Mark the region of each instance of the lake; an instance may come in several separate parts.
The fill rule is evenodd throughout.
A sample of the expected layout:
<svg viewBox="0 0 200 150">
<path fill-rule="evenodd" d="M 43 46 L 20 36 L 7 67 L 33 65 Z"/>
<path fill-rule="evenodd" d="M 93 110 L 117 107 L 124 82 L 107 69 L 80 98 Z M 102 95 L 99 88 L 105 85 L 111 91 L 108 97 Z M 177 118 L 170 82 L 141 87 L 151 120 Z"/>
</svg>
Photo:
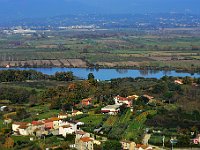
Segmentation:
<svg viewBox="0 0 200 150">
<path fill-rule="evenodd" d="M 168 76 L 183 77 L 188 76 L 198 78 L 200 78 L 200 73 L 194 73 L 194 74 L 182 72 L 176 72 L 175 70 L 169 71 L 164 71 L 166 70 L 161 71 L 157 70 L 147 70 L 129 69 L 98 69 L 80 68 L 9 68 L 10 69 L 21 70 L 30 70 L 30 69 L 41 72 L 45 74 L 52 75 L 56 73 L 57 72 L 63 72 L 72 71 L 74 75 L 81 78 L 86 79 L 89 73 L 93 73 L 96 79 L 103 80 L 109 80 L 113 78 L 120 78 L 131 77 L 135 78 L 137 77 L 152 78 L 156 78 L 158 79 L 166 75 Z M 9 69 L 8 68 L 0 68 L 0 70 L 7 70 Z"/>
</svg>

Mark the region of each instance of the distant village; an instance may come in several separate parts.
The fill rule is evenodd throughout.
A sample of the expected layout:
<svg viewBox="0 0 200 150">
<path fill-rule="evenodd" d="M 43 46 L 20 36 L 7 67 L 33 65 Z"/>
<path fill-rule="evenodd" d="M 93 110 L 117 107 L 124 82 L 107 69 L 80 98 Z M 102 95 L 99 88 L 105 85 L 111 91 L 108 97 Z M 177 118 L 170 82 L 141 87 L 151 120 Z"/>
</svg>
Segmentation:
<svg viewBox="0 0 200 150">
<path fill-rule="evenodd" d="M 50 134 L 55 136 L 60 135 L 66 138 L 68 134 L 69 135 L 76 135 L 75 140 L 73 145 L 70 145 L 71 148 L 75 148 L 79 150 L 93 150 L 93 144 L 101 145 L 102 141 L 96 140 L 93 134 L 83 131 L 80 127 L 84 125 L 84 122 L 76 121 L 78 120 L 74 120 L 70 117 L 78 116 L 79 115 L 83 115 L 84 113 L 78 110 L 72 110 L 71 114 L 60 112 L 57 117 L 53 117 L 46 119 L 39 120 L 30 122 L 13 122 L 12 119 L 7 118 L 4 120 L 4 124 L 12 124 L 12 127 L 13 135 L 18 136 L 31 136 L 29 139 L 33 141 L 36 138 L 45 138 L 45 136 L 50 135 Z M 102 114 L 117 115 L 120 111 L 120 106 L 124 105 L 130 109 L 133 110 L 132 106 L 132 102 L 133 100 L 137 100 L 139 96 L 135 95 L 132 95 L 125 98 L 118 95 L 119 96 L 114 97 L 115 104 L 113 105 L 108 105 L 100 109 Z M 123 150 L 149 150 L 154 149 L 150 146 L 148 146 L 148 142 L 147 141 L 142 144 L 137 144 L 133 141 L 121 141 L 122 147 Z M 88 106 L 93 105 L 93 101 L 92 98 L 82 99 L 81 104 L 84 106 Z M 147 98 L 149 101 L 153 101 L 153 97 L 147 95 L 143 95 L 143 97 Z M 96 128 L 94 132 L 99 133 L 101 132 L 101 128 L 97 129 Z M 7 107 L 5 106 L 1 108 L 2 112 Z M 107 138 L 103 139 L 107 141 Z"/>
</svg>

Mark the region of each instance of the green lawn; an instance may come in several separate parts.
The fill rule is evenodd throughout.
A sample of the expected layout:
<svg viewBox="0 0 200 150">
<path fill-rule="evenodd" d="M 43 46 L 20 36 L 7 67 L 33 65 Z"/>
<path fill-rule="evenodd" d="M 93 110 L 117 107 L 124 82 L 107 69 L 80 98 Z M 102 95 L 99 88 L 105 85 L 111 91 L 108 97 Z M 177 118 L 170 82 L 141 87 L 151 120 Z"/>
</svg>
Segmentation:
<svg viewBox="0 0 200 150">
<path fill-rule="evenodd" d="M 95 126 L 100 124 L 102 121 L 102 119 L 106 116 L 99 114 L 101 115 L 97 114 L 99 115 L 90 115 L 86 117 L 80 119 L 79 121 L 81 121 L 85 123 L 87 125 Z"/>
</svg>

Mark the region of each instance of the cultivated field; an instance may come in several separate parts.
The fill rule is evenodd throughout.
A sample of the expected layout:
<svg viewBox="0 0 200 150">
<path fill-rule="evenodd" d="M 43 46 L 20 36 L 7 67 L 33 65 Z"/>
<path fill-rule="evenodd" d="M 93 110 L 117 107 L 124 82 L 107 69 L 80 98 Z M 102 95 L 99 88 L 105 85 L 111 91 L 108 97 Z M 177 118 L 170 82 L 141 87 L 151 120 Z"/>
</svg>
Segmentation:
<svg viewBox="0 0 200 150">
<path fill-rule="evenodd" d="M 130 68 L 136 67 L 141 68 L 147 67 L 168 68 L 197 71 L 200 67 L 200 31 L 196 29 L 192 29 L 188 30 L 184 29 L 162 30 L 152 30 L 148 31 L 132 29 L 120 30 L 92 31 L 50 31 L 44 33 L 39 30 L 36 35 L 27 36 L 18 34 L 12 34 L 8 35 L 0 32 L 0 66 L 4 68 L 7 64 L 13 67 L 95 67 L 117 67 Z"/>
</svg>

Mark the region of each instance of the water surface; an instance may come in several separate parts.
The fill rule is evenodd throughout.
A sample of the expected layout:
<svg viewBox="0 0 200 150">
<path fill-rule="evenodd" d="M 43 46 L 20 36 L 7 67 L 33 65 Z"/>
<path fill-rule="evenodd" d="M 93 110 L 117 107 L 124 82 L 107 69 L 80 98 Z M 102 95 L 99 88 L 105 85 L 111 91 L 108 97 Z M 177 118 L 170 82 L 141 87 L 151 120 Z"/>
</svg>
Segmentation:
<svg viewBox="0 0 200 150">
<path fill-rule="evenodd" d="M 188 76 L 198 78 L 200 78 L 200 73 L 194 73 L 194 74 L 183 72 L 177 72 L 174 70 L 170 71 L 148 70 L 130 69 L 97 69 L 79 68 L 10 68 L 8 69 L 23 70 L 30 70 L 30 69 L 41 72 L 45 74 L 52 75 L 56 73 L 57 72 L 63 72 L 72 71 L 74 75 L 81 78 L 86 79 L 89 73 L 93 73 L 96 79 L 103 80 L 109 80 L 115 78 L 120 78 L 131 77 L 135 78 L 138 77 L 151 78 L 155 78 L 159 79 L 164 76 L 167 75 L 167 76 L 182 77 Z M 0 68 L 0 70 L 9 70 L 6 68 Z"/>
</svg>

